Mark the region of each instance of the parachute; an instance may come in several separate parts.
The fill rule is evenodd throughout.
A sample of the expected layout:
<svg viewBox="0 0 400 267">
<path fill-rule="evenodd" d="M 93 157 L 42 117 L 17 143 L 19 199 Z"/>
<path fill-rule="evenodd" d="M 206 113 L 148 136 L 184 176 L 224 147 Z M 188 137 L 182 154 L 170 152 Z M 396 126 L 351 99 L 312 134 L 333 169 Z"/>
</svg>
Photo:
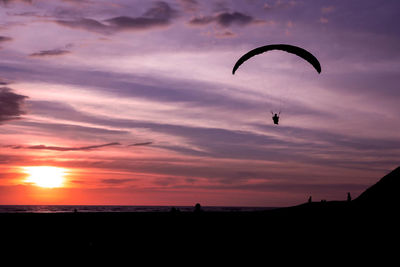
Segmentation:
<svg viewBox="0 0 400 267">
<path fill-rule="evenodd" d="M 237 69 L 246 61 L 254 56 L 273 50 L 279 50 L 294 54 L 302 58 L 310 63 L 315 69 L 318 73 L 321 73 L 321 67 L 319 62 L 317 58 L 309 52 L 302 48 L 296 46 L 285 44 L 271 44 L 273 45 L 268 45 L 259 47 L 252 50 L 242 56 L 236 63 L 233 68 L 232 73 L 234 75 Z"/>
</svg>

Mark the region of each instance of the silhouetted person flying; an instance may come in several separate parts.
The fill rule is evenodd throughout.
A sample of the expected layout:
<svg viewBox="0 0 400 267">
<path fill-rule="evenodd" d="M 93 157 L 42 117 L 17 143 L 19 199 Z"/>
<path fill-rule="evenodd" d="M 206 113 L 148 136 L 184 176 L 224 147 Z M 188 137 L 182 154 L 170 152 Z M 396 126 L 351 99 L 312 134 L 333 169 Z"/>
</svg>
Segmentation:
<svg viewBox="0 0 400 267">
<path fill-rule="evenodd" d="M 272 118 L 274 123 L 274 124 L 278 125 L 279 123 L 279 116 L 276 112 L 275 114 L 273 113 L 272 112 L 273 116 Z M 280 115 L 280 112 L 279 113 Z"/>
</svg>

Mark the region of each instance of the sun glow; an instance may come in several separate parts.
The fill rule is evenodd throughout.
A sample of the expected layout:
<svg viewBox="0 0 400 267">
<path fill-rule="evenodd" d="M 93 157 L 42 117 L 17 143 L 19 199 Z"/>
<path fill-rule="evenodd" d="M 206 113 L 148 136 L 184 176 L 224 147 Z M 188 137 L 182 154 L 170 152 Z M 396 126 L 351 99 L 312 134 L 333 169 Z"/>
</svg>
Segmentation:
<svg viewBox="0 0 400 267">
<path fill-rule="evenodd" d="M 62 168 L 57 167 L 45 166 L 34 166 L 32 167 L 23 167 L 24 172 L 29 175 L 24 182 L 28 183 L 32 183 L 40 187 L 51 188 L 62 187 L 64 183 L 65 178 L 64 178 L 66 170 Z"/>
</svg>

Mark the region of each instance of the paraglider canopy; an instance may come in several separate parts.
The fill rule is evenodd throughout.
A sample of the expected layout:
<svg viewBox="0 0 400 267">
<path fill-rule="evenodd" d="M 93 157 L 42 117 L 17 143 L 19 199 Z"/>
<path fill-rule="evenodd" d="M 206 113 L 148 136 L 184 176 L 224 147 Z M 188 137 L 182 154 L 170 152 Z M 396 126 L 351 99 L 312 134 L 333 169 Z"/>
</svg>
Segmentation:
<svg viewBox="0 0 400 267">
<path fill-rule="evenodd" d="M 275 50 L 279 50 L 294 54 L 302 58 L 310 63 L 315 69 L 319 74 L 321 71 L 321 67 L 319 62 L 317 58 L 309 52 L 302 48 L 296 46 L 285 44 L 271 44 L 273 45 L 268 45 L 259 47 L 252 50 L 242 56 L 236 63 L 233 68 L 232 73 L 234 75 L 237 69 L 246 61 L 254 56 L 261 54 L 268 51 Z"/>
</svg>

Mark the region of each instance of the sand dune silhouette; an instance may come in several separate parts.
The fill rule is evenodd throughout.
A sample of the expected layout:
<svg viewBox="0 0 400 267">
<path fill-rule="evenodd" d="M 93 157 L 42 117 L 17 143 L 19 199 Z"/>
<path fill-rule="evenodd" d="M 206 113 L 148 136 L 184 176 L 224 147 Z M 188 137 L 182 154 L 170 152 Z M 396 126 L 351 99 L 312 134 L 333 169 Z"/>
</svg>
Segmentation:
<svg viewBox="0 0 400 267">
<path fill-rule="evenodd" d="M 354 203 L 361 206 L 383 207 L 387 208 L 397 206 L 399 205 L 399 199 L 400 175 L 400 167 L 397 168 L 385 176 L 376 183 L 370 187 L 365 190 L 359 197 L 354 200 Z"/>
</svg>

